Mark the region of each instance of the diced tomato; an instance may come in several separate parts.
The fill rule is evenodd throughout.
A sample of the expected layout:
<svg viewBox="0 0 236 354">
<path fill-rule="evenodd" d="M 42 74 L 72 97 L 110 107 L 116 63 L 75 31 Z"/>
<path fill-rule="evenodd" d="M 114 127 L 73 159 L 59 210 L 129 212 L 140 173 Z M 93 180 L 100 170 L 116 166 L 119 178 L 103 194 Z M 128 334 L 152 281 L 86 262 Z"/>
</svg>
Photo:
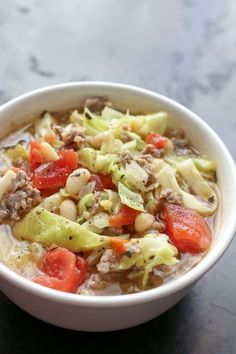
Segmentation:
<svg viewBox="0 0 236 354">
<path fill-rule="evenodd" d="M 37 283 L 53 289 L 74 293 L 78 289 L 79 285 L 83 282 L 86 270 L 86 261 L 80 257 L 77 256 L 68 250 L 64 248 L 59 248 L 59 247 L 51 251 L 46 252 L 42 258 L 40 269 L 46 274 L 36 276 L 33 281 Z"/>
<path fill-rule="evenodd" d="M 76 169 L 78 165 L 78 156 L 76 152 L 71 149 L 69 150 L 60 150 L 58 153 L 58 154 L 60 158 L 56 163 L 61 167 L 65 167 L 72 172 L 72 171 Z"/>
<path fill-rule="evenodd" d="M 157 149 L 165 148 L 168 142 L 167 138 L 164 137 L 158 134 L 152 132 L 147 135 L 146 140 L 147 143 L 150 144 L 154 145 Z"/>
<path fill-rule="evenodd" d="M 128 225 L 133 224 L 136 217 L 140 212 L 129 207 L 125 205 L 122 205 L 122 206 L 119 213 L 115 215 L 110 216 L 109 221 L 110 226 L 118 227 Z"/>
<path fill-rule="evenodd" d="M 95 189 L 98 191 L 103 191 L 104 189 L 108 189 L 115 190 L 116 186 L 114 184 L 112 180 L 112 176 L 110 174 L 108 175 L 104 175 L 100 173 L 95 173 L 97 174 L 91 174 L 90 182 L 91 181 L 95 181 L 96 185 L 95 184 Z"/>
<path fill-rule="evenodd" d="M 110 244 L 111 248 L 116 252 L 119 254 L 121 254 L 125 253 L 126 249 L 125 244 L 129 241 L 125 240 L 116 238 L 112 238 Z"/>
<path fill-rule="evenodd" d="M 54 162 L 46 162 L 37 167 L 34 171 L 33 180 L 33 187 L 43 190 L 44 189 L 56 189 L 64 186 L 68 176 L 71 172 L 77 168 L 78 164 L 78 158 L 76 153 L 72 150 L 62 150 L 58 152 L 60 159 Z"/>
<path fill-rule="evenodd" d="M 65 168 L 59 168 L 56 166 L 51 162 L 47 163 L 45 163 L 39 166 L 35 171 L 33 178 L 33 187 L 36 188 L 43 190 L 44 189 L 49 189 L 53 188 L 57 189 L 63 186 L 65 186 L 64 185 L 69 174 L 67 169 Z"/>
<path fill-rule="evenodd" d="M 112 180 L 112 176 L 109 174 L 110 175 L 105 175 L 99 174 L 99 176 L 101 179 L 103 185 L 103 189 L 109 189 L 114 190 L 116 187 L 113 182 Z"/>
<path fill-rule="evenodd" d="M 203 217 L 196 212 L 190 209 L 171 204 L 164 205 L 164 219 L 166 223 L 166 227 L 167 233 L 173 243 L 179 251 L 183 252 L 198 253 L 203 252 L 208 250 L 210 246 L 212 238 L 212 234 L 206 222 Z"/>
<path fill-rule="evenodd" d="M 32 141 L 30 144 L 30 158 L 31 170 L 34 170 L 43 163 L 45 162 L 45 160 L 42 153 L 42 148 L 41 144 L 37 141 Z"/>
<path fill-rule="evenodd" d="M 58 187 L 56 188 L 54 188 L 42 189 L 40 194 L 42 198 L 46 198 L 56 193 L 57 193 L 60 188 Z"/>
</svg>

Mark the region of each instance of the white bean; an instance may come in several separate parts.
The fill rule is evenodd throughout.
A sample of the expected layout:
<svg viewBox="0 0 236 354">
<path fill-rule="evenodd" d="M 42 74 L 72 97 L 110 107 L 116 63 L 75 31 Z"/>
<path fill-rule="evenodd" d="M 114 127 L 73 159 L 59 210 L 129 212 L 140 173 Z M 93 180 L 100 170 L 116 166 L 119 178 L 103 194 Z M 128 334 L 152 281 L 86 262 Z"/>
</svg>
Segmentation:
<svg viewBox="0 0 236 354">
<path fill-rule="evenodd" d="M 84 168 L 79 168 L 71 173 L 68 177 L 67 179 L 65 188 L 67 193 L 72 194 L 78 194 L 81 189 L 89 180 L 91 175 L 90 174 L 89 170 L 88 170 Z"/>
<path fill-rule="evenodd" d="M 138 233 L 143 233 L 149 229 L 150 229 L 155 220 L 155 218 L 153 215 L 146 213 L 141 213 L 136 217 L 134 225 L 135 229 Z"/>
<path fill-rule="evenodd" d="M 73 201 L 69 199 L 66 199 L 61 203 L 60 208 L 60 215 L 72 221 L 76 221 L 77 217 L 77 210 L 76 205 Z"/>
</svg>

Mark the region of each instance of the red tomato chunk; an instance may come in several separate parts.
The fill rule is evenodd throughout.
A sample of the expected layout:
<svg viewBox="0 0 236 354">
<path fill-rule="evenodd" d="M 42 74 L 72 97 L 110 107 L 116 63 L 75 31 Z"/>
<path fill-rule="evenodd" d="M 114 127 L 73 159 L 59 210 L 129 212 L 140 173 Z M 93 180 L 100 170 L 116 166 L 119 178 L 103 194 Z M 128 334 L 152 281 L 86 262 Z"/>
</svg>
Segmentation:
<svg viewBox="0 0 236 354">
<path fill-rule="evenodd" d="M 210 246 L 212 238 L 211 232 L 208 226 L 203 217 L 193 210 L 182 207 L 172 204 L 168 204 L 164 206 L 164 219 L 166 223 L 166 227 L 167 233 L 173 243 L 177 248 L 180 252 L 200 253 L 208 250 Z"/>
<path fill-rule="evenodd" d="M 32 141 L 30 144 L 30 156 L 31 170 L 33 171 L 39 166 L 43 163 L 45 162 L 42 152 L 42 148 L 41 144 L 37 141 Z"/>
<path fill-rule="evenodd" d="M 125 205 L 122 205 L 120 212 L 118 214 L 110 216 L 109 221 L 110 226 L 118 227 L 122 226 L 129 225 L 133 224 L 136 217 L 140 212 L 129 207 Z"/>
<path fill-rule="evenodd" d="M 111 240 L 110 245 L 113 251 L 114 251 L 119 254 L 122 254 L 126 252 L 126 248 L 125 246 L 127 242 L 128 244 L 128 240 L 119 239 L 115 238 L 114 238 L 112 239 Z"/>
<path fill-rule="evenodd" d="M 146 142 L 153 145 L 158 149 L 160 149 L 165 148 L 168 142 L 167 138 L 164 137 L 158 134 L 154 133 L 149 133 L 146 138 Z"/>
<path fill-rule="evenodd" d="M 39 275 L 34 278 L 34 282 L 45 286 L 54 289 L 73 293 L 77 290 L 80 285 L 84 280 L 87 268 L 86 261 L 81 257 L 77 256 L 68 250 L 64 248 L 58 248 L 47 252 L 43 255 L 40 268 L 44 274 L 43 275 Z"/>
<path fill-rule="evenodd" d="M 91 175 L 90 181 L 94 181 L 95 183 L 95 189 L 98 191 L 103 191 L 104 189 L 108 189 L 115 190 L 116 188 L 112 180 L 112 176 L 110 175 L 104 175 L 100 173 L 92 174 Z"/>
<path fill-rule="evenodd" d="M 44 189 L 54 189 L 59 188 L 64 186 L 68 177 L 72 171 L 76 169 L 78 165 L 78 158 L 76 153 L 72 150 L 62 150 L 58 152 L 59 160 L 52 162 L 45 162 L 39 165 L 33 172 L 33 187 L 43 190 Z M 33 165 L 31 161 L 31 167 Z"/>
</svg>

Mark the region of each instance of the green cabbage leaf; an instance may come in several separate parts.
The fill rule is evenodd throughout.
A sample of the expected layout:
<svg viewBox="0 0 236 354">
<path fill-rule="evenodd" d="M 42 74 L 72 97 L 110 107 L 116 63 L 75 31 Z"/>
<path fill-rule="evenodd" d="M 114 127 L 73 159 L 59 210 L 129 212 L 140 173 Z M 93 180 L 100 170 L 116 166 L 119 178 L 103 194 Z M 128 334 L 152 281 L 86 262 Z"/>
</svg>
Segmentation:
<svg viewBox="0 0 236 354">
<path fill-rule="evenodd" d="M 118 192 L 122 203 L 133 209 L 141 211 L 145 211 L 143 204 L 144 202 L 141 195 L 139 193 L 135 192 L 132 191 L 125 186 L 121 183 L 119 181 L 118 186 Z"/>
<path fill-rule="evenodd" d="M 164 234 L 149 234 L 144 237 L 139 239 L 134 239 L 129 243 L 133 244 L 132 243 L 140 248 L 140 253 L 134 253 L 130 256 L 131 255 L 123 255 L 120 260 L 118 266 L 118 270 L 125 270 L 130 269 L 135 266 L 139 272 L 143 270 L 143 288 L 147 284 L 148 278 L 149 273 L 153 270 L 154 267 L 161 264 L 170 266 L 175 265 L 178 261 L 177 257 L 178 251 L 175 246 L 168 242 L 169 240 L 168 236 Z"/>
<path fill-rule="evenodd" d="M 73 252 L 88 251 L 102 248 L 109 244 L 110 241 L 109 237 L 99 235 L 88 230 L 87 230 L 77 223 L 69 220 L 61 216 L 54 214 L 39 206 L 30 212 L 21 220 L 14 225 L 13 232 L 17 239 L 26 240 L 32 242 L 36 242 L 48 246 L 55 245 L 69 249 Z"/>
</svg>

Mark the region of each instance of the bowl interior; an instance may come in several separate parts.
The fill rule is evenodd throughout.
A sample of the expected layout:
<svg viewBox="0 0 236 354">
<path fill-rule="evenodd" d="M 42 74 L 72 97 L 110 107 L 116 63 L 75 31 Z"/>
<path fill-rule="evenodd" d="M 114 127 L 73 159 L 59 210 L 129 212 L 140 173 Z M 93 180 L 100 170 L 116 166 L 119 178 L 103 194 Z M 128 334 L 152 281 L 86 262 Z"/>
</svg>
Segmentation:
<svg viewBox="0 0 236 354">
<path fill-rule="evenodd" d="M 206 256 L 195 269 L 190 271 L 188 277 L 199 267 L 198 277 L 212 266 L 222 254 L 229 244 L 233 236 L 235 229 L 236 219 L 233 212 L 236 208 L 236 175 L 234 163 L 229 153 L 222 142 L 209 126 L 189 110 L 167 98 L 148 91 L 123 85 L 102 83 L 74 83 L 70 84 L 57 86 L 35 91 L 30 94 L 22 96 L 4 105 L 0 110 L 0 121 L 2 132 L 8 130 L 12 121 L 26 121 L 45 110 L 57 110 L 68 109 L 80 106 L 84 99 L 89 96 L 103 95 L 107 95 L 115 108 L 123 110 L 129 109 L 132 113 L 149 113 L 160 110 L 166 110 L 170 115 L 170 124 L 183 129 L 200 152 L 217 161 L 217 169 L 218 184 L 221 195 L 221 207 L 218 212 L 218 216 L 219 226 L 216 231 L 211 249 Z M 205 262 L 205 268 L 200 266 Z"/>
</svg>

